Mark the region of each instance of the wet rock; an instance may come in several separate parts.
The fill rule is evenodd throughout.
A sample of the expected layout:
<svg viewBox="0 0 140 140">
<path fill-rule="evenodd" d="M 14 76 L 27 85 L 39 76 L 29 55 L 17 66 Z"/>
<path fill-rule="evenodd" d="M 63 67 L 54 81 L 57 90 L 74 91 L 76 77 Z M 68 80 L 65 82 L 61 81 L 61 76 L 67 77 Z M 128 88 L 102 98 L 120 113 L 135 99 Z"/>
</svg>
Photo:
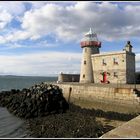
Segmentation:
<svg viewBox="0 0 140 140">
<path fill-rule="evenodd" d="M 51 84 L 47 84 L 41 83 L 42 84 L 37 84 L 28 89 L 25 88 L 21 90 L 11 89 L 11 91 L 4 91 L 0 93 L 0 106 L 7 107 L 8 110 L 12 113 L 18 116 L 18 117 L 29 118 L 40 116 L 44 116 L 44 115 L 49 113 L 49 114 L 53 113 L 66 112 L 66 111 L 69 107 L 68 103 L 67 102 L 63 96 L 62 91 L 59 87 Z"/>
</svg>

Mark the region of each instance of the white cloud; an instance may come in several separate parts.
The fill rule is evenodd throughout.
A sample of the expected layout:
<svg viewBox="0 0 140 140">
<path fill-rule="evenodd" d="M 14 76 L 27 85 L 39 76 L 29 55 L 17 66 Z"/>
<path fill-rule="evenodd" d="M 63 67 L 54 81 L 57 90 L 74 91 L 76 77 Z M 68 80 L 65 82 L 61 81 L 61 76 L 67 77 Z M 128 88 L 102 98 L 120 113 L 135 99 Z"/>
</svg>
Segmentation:
<svg viewBox="0 0 140 140">
<path fill-rule="evenodd" d="M 5 1 L 7 2 L 3 1 L 0 1 L 0 11 L 6 10 L 4 11 L 6 11 L 12 15 L 16 16 L 19 15 L 23 14 L 24 13 L 26 9 L 24 3 L 25 2 L 19 1 Z"/>
<path fill-rule="evenodd" d="M 135 57 L 136 65 L 136 71 L 140 71 L 140 53 L 137 53 Z"/>
<path fill-rule="evenodd" d="M 36 9 L 40 8 L 47 3 L 49 2 L 46 1 L 28 1 L 26 2 L 32 5 L 32 9 Z"/>
<path fill-rule="evenodd" d="M 26 31 L 14 30 L 9 34 L 3 35 L 0 36 L 0 44 L 2 44 L 12 42 L 16 42 L 16 41 L 29 39 L 30 35 L 30 33 Z"/>
<path fill-rule="evenodd" d="M 0 74 L 7 74 L 26 75 L 32 75 L 45 76 L 58 74 L 62 71 L 65 73 L 74 73 L 74 72 L 78 73 L 80 72 L 80 68 L 81 54 L 79 53 L 71 53 L 53 52 L 41 52 L 39 53 L 33 54 L 15 55 L 0 55 Z M 72 59 L 69 59 L 70 58 Z"/>
<path fill-rule="evenodd" d="M 4 44 L 6 41 L 4 37 L 2 36 L 0 36 L 0 44 Z"/>
<path fill-rule="evenodd" d="M 94 2 L 78 2 L 74 5 L 66 6 L 65 7 L 54 3 L 50 4 L 46 4 L 37 9 L 36 9 L 26 12 L 22 20 L 22 28 L 27 31 L 31 33 L 30 34 L 34 39 L 34 36 L 41 36 L 47 34 L 52 33 L 56 34 L 58 38 L 66 41 L 67 40 L 76 40 L 82 36 L 82 33 L 86 32 L 89 28 L 90 27 L 94 27 L 95 31 L 99 33 L 99 37 L 106 40 L 122 39 L 126 39 L 133 36 L 137 36 L 139 35 L 140 27 L 139 23 L 140 21 L 140 6 L 134 5 L 130 5 L 126 6 L 123 10 L 119 8 L 117 4 L 113 4 L 109 2 L 102 2 L 101 4 L 97 4 Z"/>
<path fill-rule="evenodd" d="M 104 40 L 110 41 L 119 40 L 125 40 L 130 39 L 133 37 L 139 37 L 140 27 L 139 23 L 140 21 L 140 5 L 134 5 L 130 4 L 124 5 L 123 9 L 120 8 L 118 4 L 115 4 L 108 2 L 97 3 L 89 1 L 90 2 L 75 2 L 69 5 L 70 4 L 55 2 L 35 2 L 29 1 L 32 5 L 32 9 L 26 11 L 21 19 L 21 26 L 22 30 L 14 32 L 5 36 L 4 37 L 6 41 L 15 41 L 28 39 L 35 40 L 40 38 L 45 35 L 53 34 L 56 36 L 57 40 L 60 39 L 64 41 L 78 41 L 82 38 L 83 34 L 89 30 L 89 27 L 93 27 L 94 31 L 97 32 L 99 39 L 103 41 Z M 22 8 L 22 12 L 25 10 Z"/>
<path fill-rule="evenodd" d="M 140 54 L 138 54 L 140 53 L 136 54 L 136 62 L 139 62 L 140 64 Z"/>
<path fill-rule="evenodd" d="M 30 33 L 26 31 L 22 31 L 18 30 L 19 31 L 16 31 L 12 34 L 5 36 L 5 38 L 7 42 L 12 41 L 14 42 L 15 41 L 28 39 L 30 37 Z"/>
<path fill-rule="evenodd" d="M 0 12 L 0 29 L 3 29 L 10 21 L 11 23 L 12 18 L 11 14 L 8 13 L 8 12 L 4 10 Z"/>
</svg>

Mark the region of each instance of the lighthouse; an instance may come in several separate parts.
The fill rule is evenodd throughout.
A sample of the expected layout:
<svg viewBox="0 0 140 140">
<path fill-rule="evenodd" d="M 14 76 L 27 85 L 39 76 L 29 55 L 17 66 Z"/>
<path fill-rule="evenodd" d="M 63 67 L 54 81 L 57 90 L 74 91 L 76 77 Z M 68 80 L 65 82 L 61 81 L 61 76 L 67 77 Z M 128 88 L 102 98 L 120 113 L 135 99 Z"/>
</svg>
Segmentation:
<svg viewBox="0 0 140 140">
<path fill-rule="evenodd" d="M 92 65 L 91 56 L 93 54 L 97 54 L 99 53 L 99 49 L 101 46 L 101 42 L 98 41 L 97 35 L 95 32 L 94 34 L 91 28 L 90 28 L 89 32 L 86 33 L 83 39 L 82 39 L 80 44 L 82 49 L 83 49 L 83 52 L 81 66 L 80 79 L 80 83 L 90 83 L 94 82 L 93 73 L 93 69 L 94 69 Z"/>
</svg>

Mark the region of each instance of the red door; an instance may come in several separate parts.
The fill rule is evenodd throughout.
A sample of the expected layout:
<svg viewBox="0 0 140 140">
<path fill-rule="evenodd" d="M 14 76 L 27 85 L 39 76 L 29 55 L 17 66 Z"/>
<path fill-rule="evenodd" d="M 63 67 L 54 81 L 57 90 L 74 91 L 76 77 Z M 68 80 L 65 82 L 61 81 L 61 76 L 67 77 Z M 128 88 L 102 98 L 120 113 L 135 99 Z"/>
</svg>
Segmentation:
<svg viewBox="0 0 140 140">
<path fill-rule="evenodd" d="M 107 79 L 107 72 L 103 72 L 102 74 L 103 78 L 103 80 L 101 80 L 101 83 L 110 83 Z"/>
<path fill-rule="evenodd" d="M 105 72 L 103 72 L 103 83 L 106 83 L 107 81 L 107 73 Z"/>
</svg>

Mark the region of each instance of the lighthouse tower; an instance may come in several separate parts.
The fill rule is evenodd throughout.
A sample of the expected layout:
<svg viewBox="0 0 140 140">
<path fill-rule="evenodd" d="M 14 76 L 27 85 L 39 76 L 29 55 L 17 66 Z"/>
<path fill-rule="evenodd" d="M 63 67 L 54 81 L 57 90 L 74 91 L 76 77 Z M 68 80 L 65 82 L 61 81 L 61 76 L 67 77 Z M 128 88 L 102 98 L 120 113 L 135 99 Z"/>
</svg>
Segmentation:
<svg viewBox="0 0 140 140">
<path fill-rule="evenodd" d="M 101 42 L 99 42 L 97 36 L 95 32 L 94 34 L 91 28 L 90 28 L 89 32 L 85 34 L 85 35 L 80 44 L 81 46 L 82 49 L 83 47 L 83 53 L 81 65 L 80 81 L 80 83 L 90 83 L 94 82 L 93 73 L 93 69 L 91 59 L 91 55 L 93 54 L 97 54 L 99 53 L 99 49 L 101 46 Z"/>
</svg>

